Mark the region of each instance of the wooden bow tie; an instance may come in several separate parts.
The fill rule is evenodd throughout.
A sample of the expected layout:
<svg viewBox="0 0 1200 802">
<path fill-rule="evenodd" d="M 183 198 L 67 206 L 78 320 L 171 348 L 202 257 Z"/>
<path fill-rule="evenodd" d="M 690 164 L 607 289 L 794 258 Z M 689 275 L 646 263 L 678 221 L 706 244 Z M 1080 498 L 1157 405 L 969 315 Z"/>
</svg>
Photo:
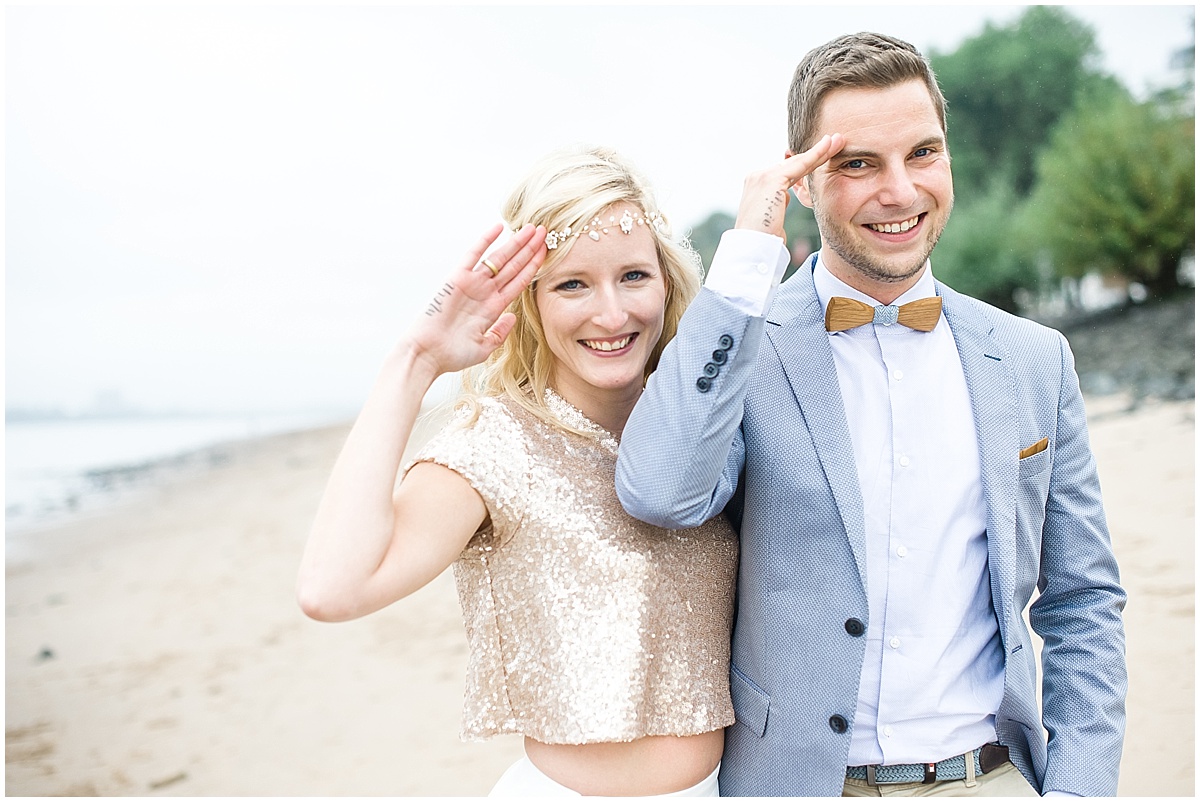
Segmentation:
<svg viewBox="0 0 1200 802">
<path fill-rule="evenodd" d="M 879 306 L 875 307 L 857 300 L 843 297 L 832 297 L 826 308 L 825 327 L 828 332 L 843 331 L 873 322 L 885 325 L 890 325 L 896 322 L 916 330 L 928 332 L 936 326 L 941 313 L 942 298 L 936 296 L 913 301 L 900 306 Z"/>
</svg>

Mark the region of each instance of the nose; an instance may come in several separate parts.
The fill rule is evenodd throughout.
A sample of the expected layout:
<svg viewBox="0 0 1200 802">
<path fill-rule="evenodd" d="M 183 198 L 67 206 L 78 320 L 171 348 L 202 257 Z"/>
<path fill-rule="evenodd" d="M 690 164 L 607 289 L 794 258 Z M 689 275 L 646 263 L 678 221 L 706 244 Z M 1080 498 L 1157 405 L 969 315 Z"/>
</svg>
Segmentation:
<svg viewBox="0 0 1200 802">
<path fill-rule="evenodd" d="M 906 164 L 900 165 L 889 165 L 882 175 L 878 195 L 879 202 L 885 206 L 894 206 L 904 208 L 910 207 L 917 200 L 918 194 L 915 182 Z"/>
<path fill-rule="evenodd" d="M 619 291 L 612 287 L 605 287 L 595 294 L 595 306 L 593 312 L 593 323 L 606 331 L 617 333 L 623 329 L 629 318 L 629 314 L 625 307 Z"/>
</svg>

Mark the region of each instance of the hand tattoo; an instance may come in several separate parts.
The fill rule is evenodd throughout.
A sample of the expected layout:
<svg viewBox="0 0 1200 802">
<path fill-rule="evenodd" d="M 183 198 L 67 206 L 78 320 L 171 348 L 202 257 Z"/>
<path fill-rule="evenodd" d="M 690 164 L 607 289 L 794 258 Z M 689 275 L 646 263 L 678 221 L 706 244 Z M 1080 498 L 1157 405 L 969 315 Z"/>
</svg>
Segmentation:
<svg viewBox="0 0 1200 802">
<path fill-rule="evenodd" d="M 442 300 L 450 295 L 455 287 L 450 283 L 446 283 L 443 287 L 438 290 L 426 311 L 426 315 L 429 316 L 442 312 Z"/>
<path fill-rule="evenodd" d="M 773 199 L 768 203 L 768 208 L 764 213 L 762 223 L 764 227 L 769 229 L 772 225 L 774 213 L 777 207 L 786 200 L 786 190 L 782 190 L 777 192 Z"/>
</svg>

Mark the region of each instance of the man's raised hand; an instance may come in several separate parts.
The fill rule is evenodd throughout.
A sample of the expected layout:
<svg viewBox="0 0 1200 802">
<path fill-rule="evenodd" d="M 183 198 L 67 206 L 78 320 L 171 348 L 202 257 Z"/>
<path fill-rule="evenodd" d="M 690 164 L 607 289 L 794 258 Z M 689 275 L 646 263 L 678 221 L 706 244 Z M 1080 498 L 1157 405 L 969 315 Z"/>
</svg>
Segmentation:
<svg viewBox="0 0 1200 802">
<path fill-rule="evenodd" d="M 746 178 L 735 228 L 755 230 L 784 238 L 784 219 L 791 188 L 827 161 L 845 146 L 845 138 L 840 134 L 824 135 L 814 146 L 802 153 L 790 156 L 782 162 L 767 169 L 753 173 Z"/>
</svg>

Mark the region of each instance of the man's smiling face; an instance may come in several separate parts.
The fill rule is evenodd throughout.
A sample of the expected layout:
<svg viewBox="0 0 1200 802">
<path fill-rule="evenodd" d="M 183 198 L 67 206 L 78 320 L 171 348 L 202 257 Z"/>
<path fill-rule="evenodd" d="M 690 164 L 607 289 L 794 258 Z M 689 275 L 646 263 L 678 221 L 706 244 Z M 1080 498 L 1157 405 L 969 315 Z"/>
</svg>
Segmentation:
<svg viewBox="0 0 1200 802">
<path fill-rule="evenodd" d="M 869 88 L 834 89 L 822 99 L 818 133 L 843 133 L 847 146 L 796 187 L 800 201 L 813 208 L 821 235 L 823 262 L 836 277 L 886 304 L 914 285 L 948 220 L 953 203 L 952 177 L 945 137 L 927 87 L 915 79 L 883 89 Z"/>
</svg>

